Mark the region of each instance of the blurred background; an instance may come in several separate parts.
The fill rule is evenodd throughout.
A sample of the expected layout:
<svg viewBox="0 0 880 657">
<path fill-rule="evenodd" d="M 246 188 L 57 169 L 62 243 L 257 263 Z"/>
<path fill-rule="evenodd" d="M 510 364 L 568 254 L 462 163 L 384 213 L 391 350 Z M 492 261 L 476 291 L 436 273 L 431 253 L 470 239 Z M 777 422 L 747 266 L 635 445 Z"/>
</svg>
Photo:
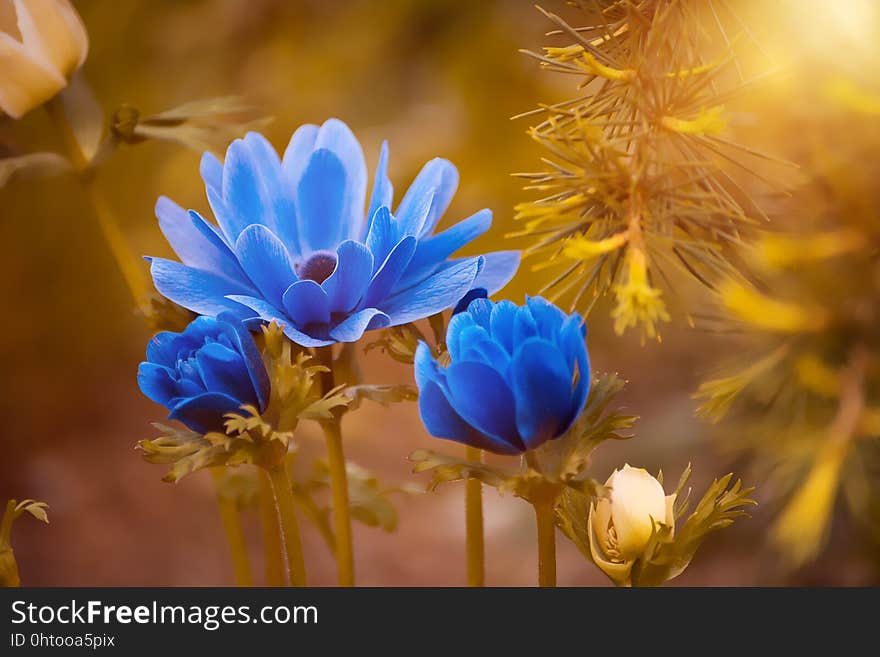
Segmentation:
<svg viewBox="0 0 880 657">
<path fill-rule="evenodd" d="M 425 161 L 439 155 L 454 161 L 461 173 L 460 189 L 444 220 L 448 224 L 487 206 L 496 214 L 492 231 L 473 246 L 474 252 L 511 247 L 513 205 L 529 198 L 511 172 L 541 170 L 541 152 L 525 133 L 530 122 L 508 118 L 543 103 L 573 96 L 577 80 L 543 72 L 517 49 L 539 50 L 551 25 L 529 2 L 315 0 L 132 0 L 124 2 L 75 1 L 90 34 L 90 52 L 84 71 L 107 116 L 124 102 L 152 114 L 193 99 L 238 94 L 273 121 L 263 132 L 282 151 L 295 127 L 335 116 L 347 122 L 361 141 L 371 172 L 383 138 L 390 142 L 390 178 L 402 191 Z M 150 334 L 131 300 L 74 180 L 20 180 L 0 190 L 3 297 L 7 309 L 0 346 L 1 498 L 33 498 L 49 502 L 49 527 L 24 517 L 14 527 L 13 542 L 24 585 L 228 585 L 233 576 L 209 474 L 202 472 L 175 485 L 162 483 L 163 467 L 144 463 L 134 448 L 137 440 L 154 436 L 150 422 L 164 419 L 163 410 L 140 395 L 134 375 Z M 696 492 L 715 476 L 734 470 L 752 484 L 746 464 L 715 448 L 711 425 L 694 418 L 693 391 L 731 345 L 727 337 L 698 330 L 679 320 L 663 327 L 663 341 L 643 344 L 635 331 L 618 338 L 611 329 L 608 304 L 599 303 L 590 319 L 589 347 L 596 370 L 617 372 L 630 382 L 623 396 L 627 410 L 641 416 L 635 440 L 601 447 L 591 473 L 602 481 L 622 463 L 663 471 L 671 481 L 692 461 Z M 736 102 L 733 128 L 743 143 L 798 161 L 809 133 L 792 134 L 791 122 L 817 103 L 816 85 L 831 68 L 872 58 L 877 31 L 876 12 L 852 19 L 859 0 L 802 3 L 798 15 L 757 11 L 766 23 L 749 27 L 763 35 L 782 71 L 758 93 Z M 772 505 L 761 505 L 753 517 L 709 538 L 690 568 L 673 585 L 880 584 L 878 549 L 858 524 L 838 513 L 829 546 L 818 562 L 786 574 L 765 539 Z M 355 525 L 358 584 L 367 585 L 464 585 L 463 485 L 451 484 L 434 493 L 392 496 L 400 515 L 397 533 Z M 160 193 L 205 214 L 209 209 L 198 173 L 199 154 L 170 143 L 150 142 L 120 148 L 98 182 L 116 213 L 130 248 L 139 254 L 171 255 L 152 213 Z M 426 481 L 412 474 L 406 457 L 414 448 L 453 448 L 428 437 L 411 402 L 386 409 L 367 404 L 345 419 L 347 456 L 375 473 L 387 487 Z M 486 490 L 487 582 L 492 585 L 533 585 L 536 556 L 532 510 L 524 501 Z M 60 148 L 45 113 L 37 109 L 18 122 L 0 118 L 0 148 L 11 153 Z M 560 585 L 608 585 L 606 578 L 559 535 Z M 336 570 L 316 531 L 305 527 L 306 553 L 312 584 L 333 584 Z M 407 382 L 412 372 L 374 350 L 363 361 L 369 382 Z M 504 295 L 518 302 L 541 286 L 528 261 Z M 244 516 L 256 573 L 260 573 L 260 535 L 256 509 Z M 790 200 L 767 196 L 768 210 L 793 226 L 799 221 Z M 298 438 L 306 450 L 322 448 L 317 428 L 304 423 Z M 578 13 L 558 0 L 541 4 L 577 24 Z M 829 34 L 836 30 L 846 49 L 829 51 Z M 690 303 L 700 292 L 682 283 Z M 798 179 L 784 181 L 797 194 Z"/>
</svg>

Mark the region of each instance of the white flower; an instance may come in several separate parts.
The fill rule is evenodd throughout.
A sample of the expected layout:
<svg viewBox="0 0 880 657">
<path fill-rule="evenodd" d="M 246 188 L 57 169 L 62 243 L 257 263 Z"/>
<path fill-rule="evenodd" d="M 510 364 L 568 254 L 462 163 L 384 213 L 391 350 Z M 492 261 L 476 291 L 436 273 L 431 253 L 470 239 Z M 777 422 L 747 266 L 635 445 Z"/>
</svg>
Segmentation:
<svg viewBox="0 0 880 657">
<path fill-rule="evenodd" d="M 88 50 L 88 36 L 81 19 L 68 0 L 0 0 L 0 110 L 17 119 L 54 96 L 66 86 L 70 76 L 84 63 Z"/>
<path fill-rule="evenodd" d="M 630 574 L 635 561 L 641 557 L 651 538 L 653 532 L 663 526 L 674 532 L 673 506 L 676 495 L 666 496 L 661 483 L 645 470 L 626 465 L 620 470 L 615 470 L 605 484 L 611 488 L 610 496 L 602 499 L 591 506 L 588 524 L 591 552 L 595 563 L 617 584 L 629 584 Z"/>
</svg>

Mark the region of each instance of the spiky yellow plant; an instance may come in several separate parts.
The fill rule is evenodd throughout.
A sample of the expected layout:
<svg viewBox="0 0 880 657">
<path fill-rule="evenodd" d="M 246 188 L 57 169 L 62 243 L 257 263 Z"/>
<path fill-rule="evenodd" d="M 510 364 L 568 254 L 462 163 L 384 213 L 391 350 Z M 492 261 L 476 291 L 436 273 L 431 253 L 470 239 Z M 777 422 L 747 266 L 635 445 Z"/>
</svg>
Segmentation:
<svg viewBox="0 0 880 657">
<path fill-rule="evenodd" d="M 749 257 L 750 281 L 729 281 L 718 287 L 724 326 L 742 333 L 736 363 L 701 387 L 697 395 L 704 400 L 702 411 L 715 419 L 730 413 L 731 445 L 751 453 L 775 484 L 765 489 L 779 491 L 786 502 L 772 535 L 792 567 L 803 564 L 817 556 L 826 537 L 838 491 L 842 489 L 857 518 L 870 519 L 879 498 L 875 478 L 870 475 L 877 462 L 880 425 L 880 234 L 877 153 L 880 149 L 879 124 L 870 99 L 876 96 L 850 82 L 835 81 L 825 85 L 825 108 L 805 121 L 791 121 L 798 135 L 813 135 L 804 155 L 811 178 L 795 195 L 792 208 L 797 232 L 769 234 L 760 240 Z"/>
<path fill-rule="evenodd" d="M 746 75 L 736 56 L 740 45 L 749 46 L 750 38 L 729 35 L 729 28 L 744 29 L 726 0 L 596 0 L 578 3 L 588 25 L 576 29 L 554 14 L 543 12 L 559 29 L 548 34 L 574 41 L 567 45 L 546 47 L 543 54 L 525 51 L 540 61 L 544 69 L 577 77 L 579 96 L 520 115 L 544 117 L 528 134 L 546 149 L 545 171 L 520 175 L 544 197 L 517 205 L 517 218 L 525 224 L 514 236 L 530 236 L 535 240 L 526 252 L 543 258 L 537 269 L 553 267 L 559 270 L 542 292 L 556 299 L 569 299 L 571 307 L 587 312 L 599 296 L 611 291 L 617 298 L 613 316 L 617 333 L 640 325 L 648 338 L 657 336 L 657 325 L 670 319 L 660 280 L 670 288 L 667 271 L 671 266 L 707 285 L 734 267 L 737 249 L 764 216 L 738 177 L 748 166 L 744 160 L 759 154 L 733 142 L 728 134 L 725 104 L 760 78 Z"/>
</svg>

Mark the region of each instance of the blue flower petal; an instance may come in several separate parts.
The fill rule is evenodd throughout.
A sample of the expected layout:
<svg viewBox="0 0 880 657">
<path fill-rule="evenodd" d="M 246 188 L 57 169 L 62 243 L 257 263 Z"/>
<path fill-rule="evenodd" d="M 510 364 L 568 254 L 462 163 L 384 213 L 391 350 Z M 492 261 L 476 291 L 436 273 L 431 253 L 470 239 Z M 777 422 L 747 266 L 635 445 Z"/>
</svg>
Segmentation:
<svg viewBox="0 0 880 657">
<path fill-rule="evenodd" d="M 296 344 L 306 347 L 320 347 L 332 344 L 337 341 L 328 338 L 324 335 L 317 336 L 307 334 L 295 327 L 287 314 L 262 299 L 249 296 L 230 295 L 230 299 L 251 309 L 258 314 L 261 319 L 266 322 L 276 321 L 278 325 L 282 327 L 283 333 Z"/>
<path fill-rule="evenodd" d="M 373 273 L 375 273 L 384 262 L 391 250 L 398 242 L 396 228 L 387 207 L 381 206 L 375 211 L 366 239 L 366 245 L 373 257 Z"/>
<path fill-rule="evenodd" d="M 406 277 L 415 276 L 438 265 L 463 246 L 485 233 L 492 224 L 492 214 L 490 210 L 483 210 L 461 221 L 438 235 L 421 240 L 412 261 L 407 269 Z"/>
<path fill-rule="evenodd" d="M 311 156 L 297 186 L 296 203 L 297 218 L 300 240 L 304 252 L 319 250 L 334 250 L 340 241 L 346 236 L 343 211 L 349 201 L 347 197 L 347 181 L 345 168 L 337 156 L 329 150 L 319 148 Z"/>
<path fill-rule="evenodd" d="M 511 357 L 501 345 L 489 337 L 488 332 L 481 327 L 475 327 L 471 330 L 481 332 L 481 334 L 471 335 L 470 331 L 462 335 L 461 342 L 465 345 L 461 352 L 461 359 L 465 361 L 476 361 L 485 363 L 497 371 L 502 377 L 507 378 Z"/>
<path fill-rule="evenodd" d="M 159 258 L 153 258 L 151 262 L 151 272 L 156 289 L 168 299 L 188 309 L 200 314 L 214 316 L 226 310 L 234 312 L 237 317 L 243 318 L 252 316 L 239 305 L 225 297 L 230 294 L 253 295 L 255 290 L 236 281 L 175 262 Z"/>
<path fill-rule="evenodd" d="M 567 316 L 563 311 L 542 297 L 529 297 L 526 303 L 538 328 L 538 333 L 543 339 L 554 342 L 557 342 L 557 336 Z"/>
<path fill-rule="evenodd" d="M 355 308 L 362 297 L 369 283 L 373 269 L 373 257 L 368 248 L 358 242 L 347 240 L 340 244 L 336 251 L 337 259 L 335 269 L 327 279 L 321 285 L 325 291 L 329 300 L 329 305 L 331 312 L 337 312 L 346 313 Z"/>
<path fill-rule="evenodd" d="M 509 377 L 516 400 L 516 426 L 527 448 L 534 449 L 544 442 L 557 436 L 567 424 L 570 416 L 572 383 L 568 366 L 561 352 L 553 343 L 537 338 L 532 338 L 520 344 L 513 356 Z"/>
<path fill-rule="evenodd" d="M 405 228 L 405 233 L 421 237 L 430 234 L 449 204 L 457 189 L 459 177 L 457 169 L 448 160 L 436 158 L 425 164 L 410 186 L 394 214 Z M 423 214 L 421 206 L 429 195 L 433 195 L 428 212 Z"/>
<path fill-rule="evenodd" d="M 421 387 L 419 397 L 419 410 L 422 421 L 429 433 L 433 436 L 454 441 L 495 453 L 513 455 L 522 452 L 519 448 L 502 440 L 480 433 L 467 423 L 455 410 L 439 385 L 433 381 L 428 381 Z"/>
<path fill-rule="evenodd" d="M 222 226 L 229 241 L 234 242 L 246 226 L 253 224 L 261 224 L 271 229 L 276 225 L 275 207 L 267 185 L 264 179 L 274 167 L 280 166 L 277 162 L 265 161 L 264 152 L 255 153 L 251 147 L 251 143 L 242 139 L 236 139 L 230 144 L 225 157 L 223 173 L 223 197 L 227 226 Z"/>
<path fill-rule="evenodd" d="M 271 208 L 272 222 L 266 224 L 281 240 L 293 255 L 302 254 L 297 228 L 294 192 L 295 188 L 288 180 L 276 151 L 272 145 L 259 133 L 249 132 L 243 140 L 250 150 L 253 160 L 256 165 L 261 186 L 260 195 L 263 203 L 267 208 Z"/>
<path fill-rule="evenodd" d="M 414 357 L 414 374 L 417 385 L 420 389 L 426 383 L 430 381 L 435 381 L 440 375 L 441 368 L 431 354 L 431 348 L 424 342 L 419 340 Z"/>
<path fill-rule="evenodd" d="M 366 163 L 360 143 L 346 124 L 338 119 L 330 118 L 321 126 L 314 145 L 315 149 L 325 149 L 335 154 L 345 170 L 347 187 L 342 210 L 341 239 L 361 239 L 364 226 L 364 207 L 366 195 L 367 175 Z"/>
<path fill-rule="evenodd" d="M 474 287 L 480 287 L 486 289 L 489 295 L 495 294 L 507 285 L 517 272 L 520 262 L 520 251 L 500 251 L 498 252 L 491 252 L 483 255 L 484 261 L 484 266 L 474 283 Z"/>
<path fill-rule="evenodd" d="M 490 323 L 491 314 L 495 304 L 487 298 L 479 297 L 481 298 L 474 299 L 468 307 L 468 313 L 473 319 L 476 324 L 489 331 L 491 326 Z"/>
<path fill-rule="evenodd" d="M 447 329 L 446 342 L 446 346 L 452 360 L 455 361 L 459 359 L 461 355 L 461 336 L 467 328 L 477 325 L 476 324 L 473 317 L 468 313 L 461 313 L 453 316 L 450 320 Z"/>
<path fill-rule="evenodd" d="M 423 280 L 416 285 L 406 290 L 395 291 L 394 296 L 381 303 L 379 307 L 391 317 L 392 325 L 398 325 L 424 318 L 452 307 L 472 288 L 472 284 L 482 265 L 481 258 L 477 257 L 444 265 L 430 277 Z"/>
<path fill-rule="evenodd" d="M 150 362 L 143 362 L 139 364 L 137 378 L 139 387 L 145 396 L 154 402 L 166 406 L 170 399 L 176 396 L 176 385 L 167 367 Z"/>
<path fill-rule="evenodd" d="M 483 288 L 472 288 L 456 305 L 453 310 L 453 315 L 466 312 L 470 304 L 476 299 L 483 299 L 487 298 L 487 291 Z"/>
<path fill-rule="evenodd" d="M 497 441 L 509 444 L 518 451 L 523 451 L 524 447 L 518 435 L 515 418 L 516 408 L 513 394 L 508 385 L 501 375 L 489 366 L 482 363 L 472 362 L 453 362 L 447 369 L 446 377 L 453 405 L 462 418 L 481 432 L 493 438 Z"/>
<path fill-rule="evenodd" d="M 303 327 L 312 324 L 326 324 L 330 322 L 330 309 L 327 295 L 320 285 L 312 280 L 301 280 L 291 285 L 283 295 L 283 305 L 289 316 L 298 327 Z"/>
<path fill-rule="evenodd" d="M 227 394 L 239 401 L 240 405 L 244 403 L 258 404 L 247 368 L 246 364 L 242 356 L 234 350 L 217 342 L 212 342 L 204 345 L 196 354 L 195 358 L 201 370 L 202 376 L 206 389 Z"/>
<path fill-rule="evenodd" d="M 355 342 L 360 339 L 367 330 L 372 330 L 387 327 L 390 323 L 390 318 L 384 313 L 374 308 L 368 308 L 357 312 L 350 315 L 339 324 L 329 330 L 329 336 L 335 340 L 342 342 Z"/>
<path fill-rule="evenodd" d="M 539 329 L 529 307 L 527 306 L 518 307 L 513 327 L 514 335 L 514 344 L 520 344 L 531 338 L 539 336 Z"/>
<path fill-rule="evenodd" d="M 270 229 L 260 224 L 252 224 L 245 228 L 240 234 L 235 244 L 235 251 L 242 266 L 252 282 L 267 300 L 276 305 L 280 305 L 284 293 L 290 285 L 298 280 L 291 257 L 286 247 Z"/>
<path fill-rule="evenodd" d="M 362 307 L 375 307 L 386 299 L 400 279 L 416 249 L 417 241 L 415 237 L 407 236 L 402 239 L 391 251 L 373 278 L 370 282 L 362 302 Z"/>
<path fill-rule="evenodd" d="M 502 300 L 496 304 L 492 309 L 490 317 L 490 331 L 494 339 L 498 341 L 506 350 L 508 353 L 512 354 L 514 345 L 514 326 L 516 319 L 518 308 L 514 303 L 508 300 Z"/>
<path fill-rule="evenodd" d="M 196 397 L 185 399 L 178 403 L 170 412 L 169 418 L 180 421 L 194 431 L 201 433 L 212 431 L 223 431 L 224 414 L 239 410 L 241 404 L 235 399 L 225 394 L 216 392 L 206 392 Z"/>
<path fill-rule="evenodd" d="M 574 421 L 583 409 L 587 399 L 591 383 L 591 371 L 588 353 L 585 342 L 586 327 L 580 315 L 574 314 L 568 317 L 561 330 L 559 338 L 560 346 L 568 361 L 572 381 L 577 378 L 575 387 L 572 393 L 572 407 L 568 425 Z"/>
<path fill-rule="evenodd" d="M 244 360 L 252 386 L 257 395 L 258 405 L 261 412 L 268 406 L 271 388 L 270 380 L 261 355 L 250 332 L 243 323 L 236 321 L 234 316 L 230 316 L 222 312 L 217 319 L 227 325 L 229 330 L 229 336 L 233 345 L 241 355 Z"/>
<path fill-rule="evenodd" d="M 367 224 L 365 232 L 368 236 L 372 227 L 372 222 L 376 212 L 381 207 L 391 208 L 393 200 L 393 186 L 387 174 L 388 158 L 388 141 L 383 141 L 376 170 L 374 183 L 367 215 Z"/>
<path fill-rule="evenodd" d="M 312 124 L 304 124 L 297 129 L 292 136 L 282 158 L 282 166 L 293 189 L 295 189 L 308 163 L 309 158 L 314 150 L 319 130 L 319 126 Z"/>
<path fill-rule="evenodd" d="M 217 157 L 209 152 L 205 152 L 202 156 L 200 163 L 200 174 L 207 189 L 212 189 L 220 198 L 222 195 L 222 187 L 223 165 Z"/>
</svg>

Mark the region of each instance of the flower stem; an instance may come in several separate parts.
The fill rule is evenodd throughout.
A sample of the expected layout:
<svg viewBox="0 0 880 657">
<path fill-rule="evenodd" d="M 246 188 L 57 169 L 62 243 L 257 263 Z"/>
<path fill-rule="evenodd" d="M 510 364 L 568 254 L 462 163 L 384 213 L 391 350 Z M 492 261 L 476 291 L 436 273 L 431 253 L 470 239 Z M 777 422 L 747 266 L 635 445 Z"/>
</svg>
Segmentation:
<svg viewBox="0 0 880 657">
<path fill-rule="evenodd" d="M 250 565 L 244 533 L 241 525 L 239 512 L 234 502 L 223 495 L 222 486 L 224 475 L 223 468 L 212 468 L 211 471 L 215 484 L 219 509 L 232 559 L 236 586 L 245 587 L 253 585 Z"/>
<path fill-rule="evenodd" d="M 475 587 L 485 586 L 484 529 L 483 524 L 482 491 L 482 484 L 478 479 L 468 478 L 465 485 L 466 533 L 467 575 L 468 586 Z M 477 448 L 467 446 L 465 450 L 466 460 L 474 462 L 482 462 L 482 452 Z"/>
<path fill-rule="evenodd" d="M 295 513 L 292 486 L 286 466 L 283 463 L 267 471 L 274 495 L 277 514 L 282 536 L 288 571 L 288 580 L 291 586 L 307 586 L 307 581 L 302 547 L 298 524 Z"/>
<path fill-rule="evenodd" d="M 539 502 L 534 505 L 536 515 L 538 543 L 538 586 L 543 587 L 556 587 L 556 560 L 554 503 Z"/>
<path fill-rule="evenodd" d="M 339 418 L 335 418 L 321 423 L 325 433 L 330 478 L 336 540 L 336 556 L 339 586 L 354 586 L 354 565 L 348 485 Z"/>
<path fill-rule="evenodd" d="M 7 503 L 4 513 L 0 522 L 0 546 L 11 544 L 11 528 L 15 519 L 17 502 L 15 499 L 10 499 Z"/>
<path fill-rule="evenodd" d="M 60 99 L 56 96 L 45 104 L 48 115 L 60 134 L 76 177 L 88 200 L 97 221 L 102 235 L 123 277 L 135 303 L 139 308 L 143 308 L 147 302 L 148 290 L 141 268 L 141 264 L 128 248 L 123 234 L 116 222 L 108 202 L 96 185 L 95 170 L 90 167 L 79 146 L 72 128 L 67 118 Z"/>
<path fill-rule="evenodd" d="M 339 586 L 354 586 L 354 559 L 347 472 L 342 440 L 340 415 L 334 414 L 332 419 L 320 422 L 325 434 L 336 540 L 337 577 Z M 317 350 L 322 363 L 330 371 L 323 374 L 323 390 L 325 394 L 334 388 L 334 383 L 332 345 Z"/>
<path fill-rule="evenodd" d="M 259 503 L 263 540 L 266 585 L 272 587 L 286 586 L 286 581 L 284 569 L 283 546 L 278 520 L 278 515 L 274 507 L 274 498 L 271 481 L 268 475 L 264 470 L 260 468 L 259 477 L 260 490 L 259 497 Z"/>
</svg>

